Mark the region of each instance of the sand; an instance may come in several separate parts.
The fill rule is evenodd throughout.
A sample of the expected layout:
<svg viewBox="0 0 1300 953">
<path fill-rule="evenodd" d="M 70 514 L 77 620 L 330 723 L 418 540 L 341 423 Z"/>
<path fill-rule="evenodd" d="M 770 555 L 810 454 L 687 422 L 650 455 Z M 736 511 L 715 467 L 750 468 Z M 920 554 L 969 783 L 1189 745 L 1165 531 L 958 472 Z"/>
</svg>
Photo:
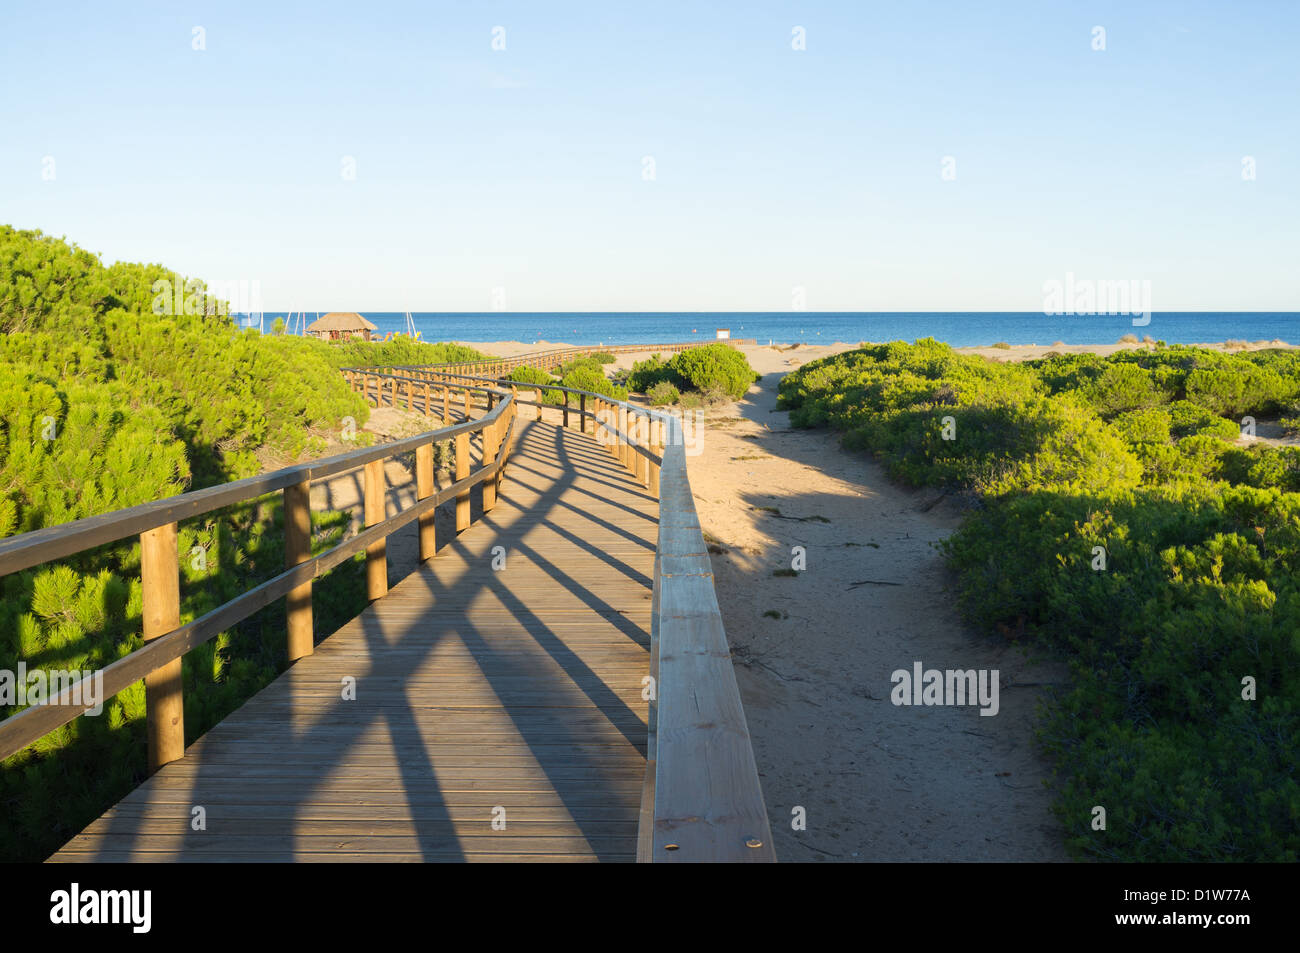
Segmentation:
<svg viewBox="0 0 1300 953">
<path fill-rule="evenodd" d="M 963 622 L 954 604 L 955 581 L 936 546 L 960 524 L 960 503 L 936 491 L 897 487 L 869 455 L 842 451 L 835 433 L 790 429 L 787 413 L 775 410 L 777 383 L 784 374 L 811 360 L 857 347 L 856 342 L 825 345 L 741 346 L 761 378 L 743 400 L 707 411 L 701 453 L 688 458 L 689 478 L 713 559 L 716 587 L 780 860 L 789 861 L 1067 861 L 1061 825 L 1050 811 L 1052 771 L 1035 742 L 1036 706 L 1067 680 L 1061 663 L 1029 658 L 1002 639 L 979 635 Z M 977 706 L 901 706 L 891 703 L 892 673 L 919 662 L 927 668 L 998 670 L 999 714 L 981 717 Z M 1000 360 L 1026 360 L 1053 350 L 1110 353 L 1133 345 L 1066 347 L 1057 344 L 959 350 Z M 415 566 L 414 531 L 390 542 L 390 574 L 397 579 Z M 345 476 L 321 488 L 313 503 L 336 507 L 356 503 L 358 489 Z M 501 357 L 567 345 L 548 342 L 460 342 Z M 389 438 L 419 424 L 414 415 L 384 410 L 367 427 Z M 393 502 L 410 495 L 409 475 L 390 463 Z M 805 547 L 807 568 L 793 578 L 772 575 L 791 565 L 793 546 Z M 627 367 L 648 354 L 624 354 L 614 366 Z M 801 807 L 807 829 L 795 831 L 792 821 Z M 1281 342 L 1259 342 L 1251 347 L 1284 346 Z"/>
</svg>

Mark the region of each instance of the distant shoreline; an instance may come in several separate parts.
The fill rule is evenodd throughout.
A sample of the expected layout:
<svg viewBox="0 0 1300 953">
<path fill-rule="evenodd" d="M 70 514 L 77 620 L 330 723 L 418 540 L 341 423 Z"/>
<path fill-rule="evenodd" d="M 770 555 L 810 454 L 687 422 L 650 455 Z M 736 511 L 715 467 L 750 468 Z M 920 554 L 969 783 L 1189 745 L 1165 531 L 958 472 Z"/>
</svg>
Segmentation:
<svg viewBox="0 0 1300 953">
<path fill-rule="evenodd" d="M 1003 347 L 988 345 L 954 347 L 955 352 L 973 354 L 996 360 L 1015 362 L 1040 358 L 1049 353 L 1092 353 L 1104 356 L 1128 350 L 1143 350 L 1155 348 L 1154 342 L 1116 342 L 1106 344 L 1065 344 L 1058 342 L 1043 344 L 1014 344 Z M 825 344 L 796 343 L 771 345 L 740 345 L 740 350 L 751 357 L 751 363 L 759 370 L 798 366 L 810 360 L 859 348 L 861 342 L 837 341 Z M 575 347 L 600 346 L 541 340 L 530 342 L 513 340 L 483 341 L 455 340 L 447 343 L 464 345 L 494 356 L 507 358 L 533 352 Z M 1248 342 L 1232 340 L 1181 345 L 1231 353 L 1273 348 L 1294 349 L 1298 346 L 1278 339 Z M 761 354 L 790 356 L 784 360 L 754 362 L 753 357 Z M 619 364 L 629 364 L 642 355 L 634 353 L 621 355 Z M 645 355 L 654 352 L 654 345 L 646 345 Z M 613 346 L 625 343 L 611 339 L 606 344 Z"/>
<path fill-rule="evenodd" d="M 838 342 L 913 340 L 930 337 L 957 347 L 987 347 L 1003 341 L 1014 345 L 1049 344 L 1060 340 L 1073 347 L 1110 345 L 1129 333 L 1177 344 L 1230 341 L 1300 341 L 1300 313 L 1268 312 L 1154 312 L 1147 324 L 1136 324 L 1129 315 L 1063 316 L 1016 312 L 853 313 L 804 312 L 725 314 L 721 313 L 461 314 L 412 314 L 411 323 L 424 341 L 561 341 L 579 345 L 654 343 L 713 340 L 718 329 L 726 329 L 732 339 L 752 339 L 760 343 L 828 345 Z M 379 312 L 360 312 L 377 327 L 377 337 L 408 330 L 406 316 Z M 267 311 L 264 326 L 269 330 L 277 315 Z M 296 317 L 289 327 L 302 327 L 302 321 Z"/>
</svg>

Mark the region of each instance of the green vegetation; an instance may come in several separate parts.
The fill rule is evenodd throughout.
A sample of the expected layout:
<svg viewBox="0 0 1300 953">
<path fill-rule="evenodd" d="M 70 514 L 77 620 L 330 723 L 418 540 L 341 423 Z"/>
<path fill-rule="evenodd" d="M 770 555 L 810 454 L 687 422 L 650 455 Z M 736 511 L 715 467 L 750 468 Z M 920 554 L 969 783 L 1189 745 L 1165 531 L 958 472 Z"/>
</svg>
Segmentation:
<svg viewBox="0 0 1300 953">
<path fill-rule="evenodd" d="M 316 351 L 334 367 L 365 366 L 394 366 L 443 363 L 462 363 L 485 360 L 488 356 L 464 345 L 418 341 L 404 335 L 399 335 L 382 342 L 368 342 L 358 339 L 330 342 L 317 341 L 311 338 L 291 338 L 290 340 L 309 342 L 317 345 Z"/>
<path fill-rule="evenodd" d="M 645 392 L 649 403 L 653 406 L 661 406 L 675 404 L 680 400 L 681 395 L 679 389 L 673 384 L 665 379 L 654 384 Z"/>
<path fill-rule="evenodd" d="M 1297 861 L 1300 851 L 1300 546 L 1300 449 L 1236 444 L 1240 414 L 1266 417 L 1293 408 L 1300 394 L 1300 352 L 1272 350 L 1227 354 L 1180 346 L 1112 355 L 1061 355 L 1017 365 L 958 355 L 945 345 L 928 339 L 873 346 L 811 363 L 781 381 L 781 401 L 796 426 L 832 426 L 844 430 L 844 445 L 877 452 L 894 476 L 910 484 L 963 488 L 980 501 L 947 545 L 947 557 L 960 574 L 960 601 L 965 615 L 986 631 L 1053 650 L 1071 662 L 1072 682 L 1047 714 L 1040 735 L 1064 775 L 1055 806 L 1077 853 L 1103 859 L 1157 861 Z M 1107 830 L 1090 829 L 1094 804 L 1107 808 Z"/>
<path fill-rule="evenodd" d="M 608 357 L 612 361 L 613 355 L 601 355 L 580 357 L 561 366 L 554 375 L 531 366 L 519 366 L 511 372 L 509 379 L 522 385 L 551 384 L 579 390 L 585 390 L 604 395 L 614 400 L 626 400 L 628 395 L 627 389 L 608 379 L 605 374 L 600 357 Z M 544 404 L 563 404 L 563 391 L 546 391 L 543 397 Z"/>
<path fill-rule="evenodd" d="M 728 400 L 739 400 L 758 377 L 742 353 L 729 345 L 715 343 L 679 352 L 666 362 L 657 354 L 646 360 L 635 363 L 627 378 L 627 385 L 631 390 L 649 395 L 652 390 L 665 382 L 680 390 L 679 398 L 690 390 L 707 395 L 713 393 Z"/>
<path fill-rule="evenodd" d="M 538 384 L 555 384 L 555 378 L 545 371 L 530 365 L 522 365 L 513 369 L 508 379 L 517 383 L 533 385 Z"/>
<path fill-rule="evenodd" d="M 590 359 L 573 363 L 559 381 L 562 386 L 570 388 L 589 391 L 607 396 L 613 400 L 626 400 L 629 393 L 627 389 L 611 381 L 606 377 L 600 364 Z"/>
<path fill-rule="evenodd" d="M 369 417 L 364 399 L 352 393 L 337 369 L 346 365 L 424 363 L 482 357 L 470 349 L 395 339 L 382 344 L 338 343 L 237 329 L 198 281 L 184 281 L 182 299 L 154 287 L 176 277 L 159 265 L 103 264 L 94 255 L 41 233 L 0 228 L 0 538 L 257 473 L 262 458 L 289 459 L 322 450 L 349 417 L 359 428 Z M 81 718 L 0 764 L 0 856 L 7 860 L 41 860 L 128 792 L 146 773 L 142 685 L 138 684 L 106 701 L 102 715 Z M 129 540 L 0 579 L 0 669 L 93 670 L 141 646 L 139 543 Z M 281 502 L 276 494 L 180 524 L 182 622 L 190 621 L 283 569 Z M 186 742 L 194 740 L 285 668 L 283 600 L 184 656 Z M 330 632 L 365 605 L 360 557 L 335 569 L 315 590 L 314 611 L 318 632 Z M 313 515 L 313 551 L 337 544 L 347 529 L 347 514 Z M 0 707 L 0 719 L 19 710 Z"/>
</svg>

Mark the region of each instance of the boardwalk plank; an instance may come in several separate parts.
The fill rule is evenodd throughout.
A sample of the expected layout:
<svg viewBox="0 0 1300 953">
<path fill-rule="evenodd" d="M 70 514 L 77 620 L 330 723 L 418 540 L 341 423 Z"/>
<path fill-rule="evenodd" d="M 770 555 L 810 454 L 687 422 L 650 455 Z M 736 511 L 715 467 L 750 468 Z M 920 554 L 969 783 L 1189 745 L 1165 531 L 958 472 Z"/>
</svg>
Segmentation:
<svg viewBox="0 0 1300 953">
<path fill-rule="evenodd" d="M 188 749 L 185 758 L 167 765 L 52 856 L 51 861 L 335 861 L 633 861 L 645 766 L 647 706 L 640 696 L 648 665 L 652 577 L 658 505 L 590 436 L 520 417 L 519 436 L 496 507 L 405 579 Z M 357 700 L 341 698 L 343 676 L 356 678 Z M 204 807 L 207 830 L 191 830 L 193 806 Z M 507 566 L 498 572 L 491 567 L 493 547 L 504 546 Z M 506 830 L 492 830 L 493 810 L 505 809 Z"/>
</svg>

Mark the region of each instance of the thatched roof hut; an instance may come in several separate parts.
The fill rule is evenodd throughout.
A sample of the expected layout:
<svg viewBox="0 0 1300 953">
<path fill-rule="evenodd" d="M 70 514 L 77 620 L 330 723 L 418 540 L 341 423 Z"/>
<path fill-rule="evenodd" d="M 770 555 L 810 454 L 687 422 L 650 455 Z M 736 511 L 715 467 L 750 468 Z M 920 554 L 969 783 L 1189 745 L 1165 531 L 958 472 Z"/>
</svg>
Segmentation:
<svg viewBox="0 0 1300 953">
<path fill-rule="evenodd" d="M 307 327 L 307 332 L 322 339 L 334 340 L 352 337 L 360 337 L 368 341 L 371 336 L 371 332 L 377 330 L 377 326 L 358 313 L 332 312 L 322 316 Z"/>
</svg>

